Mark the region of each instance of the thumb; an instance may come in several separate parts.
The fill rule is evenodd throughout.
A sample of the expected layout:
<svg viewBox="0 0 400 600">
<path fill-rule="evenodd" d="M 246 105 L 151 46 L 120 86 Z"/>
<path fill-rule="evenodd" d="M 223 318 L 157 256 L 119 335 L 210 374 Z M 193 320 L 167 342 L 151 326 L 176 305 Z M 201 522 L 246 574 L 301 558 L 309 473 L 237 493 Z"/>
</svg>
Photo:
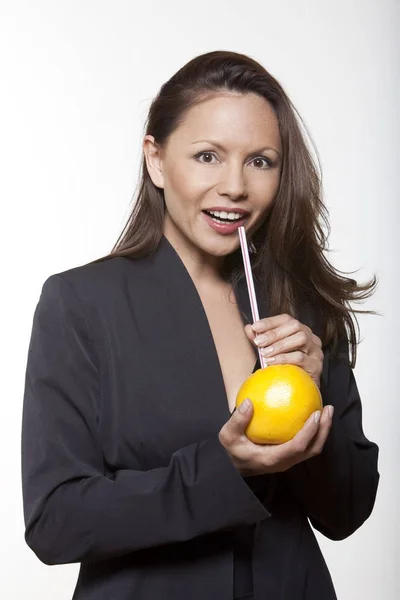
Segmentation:
<svg viewBox="0 0 400 600">
<path fill-rule="evenodd" d="M 246 398 L 232 414 L 232 416 L 230 420 L 231 424 L 231 428 L 239 435 L 244 433 L 252 417 L 253 413 L 253 407 L 252 403 L 250 399 Z"/>
</svg>

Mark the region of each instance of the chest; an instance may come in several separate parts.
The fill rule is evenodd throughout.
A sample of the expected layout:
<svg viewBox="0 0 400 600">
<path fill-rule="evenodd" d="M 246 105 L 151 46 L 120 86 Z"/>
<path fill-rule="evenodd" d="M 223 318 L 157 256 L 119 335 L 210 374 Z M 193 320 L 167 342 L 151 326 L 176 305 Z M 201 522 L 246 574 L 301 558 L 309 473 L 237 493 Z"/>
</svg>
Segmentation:
<svg viewBox="0 0 400 600">
<path fill-rule="evenodd" d="M 230 417 L 235 405 L 236 395 L 244 380 L 254 371 L 258 353 L 245 334 L 244 323 L 252 318 L 246 294 L 215 292 L 208 294 L 197 290 L 185 272 L 172 277 L 169 263 L 151 274 L 138 262 L 134 267 L 134 277 L 109 285 L 91 301 L 91 329 L 100 364 L 98 428 L 102 442 L 105 470 L 111 473 L 120 468 L 150 469 L 168 465 L 173 453 L 186 446 L 198 443 L 217 433 Z"/>
<path fill-rule="evenodd" d="M 200 292 L 202 303 L 208 320 L 220 365 L 230 413 L 234 410 L 237 392 L 244 381 L 253 371 L 257 359 L 256 351 L 246 335 L 242 318 L 233 292 L 228 289 L 216 293 L 210 294 Z"/>
</svg>

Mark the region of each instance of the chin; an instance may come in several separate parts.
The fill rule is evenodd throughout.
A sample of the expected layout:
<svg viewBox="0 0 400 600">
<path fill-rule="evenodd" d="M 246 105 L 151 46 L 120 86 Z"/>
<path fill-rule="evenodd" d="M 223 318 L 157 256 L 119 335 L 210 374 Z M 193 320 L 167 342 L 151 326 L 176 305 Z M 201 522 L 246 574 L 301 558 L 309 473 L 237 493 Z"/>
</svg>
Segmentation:
<svg viewBox="0 0 400 600">
<path fill-rule="evenodd" d="M 216 239 L 211 241 L 202 241 L 199 245 L 203 251 L 213 256 L 218 257 L 223 257 L 228 255 L 234 252 L 240 245 L 239 238 L 233 240 L 233 236 L 229 239 L 226 237 L 220 236 L 220 239 Z"/>
</svg>

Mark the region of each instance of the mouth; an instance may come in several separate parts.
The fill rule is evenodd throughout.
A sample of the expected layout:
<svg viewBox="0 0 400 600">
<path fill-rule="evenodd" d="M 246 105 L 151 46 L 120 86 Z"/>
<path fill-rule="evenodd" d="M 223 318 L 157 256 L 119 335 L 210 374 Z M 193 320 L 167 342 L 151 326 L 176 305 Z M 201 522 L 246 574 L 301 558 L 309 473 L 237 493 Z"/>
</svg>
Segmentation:
<svg viewBox="0 0 400 600">
<path fill-rule="evenodd" d="M 239 227 L 243 225 L 250 215 L 249 211 L 245 211 L 242 209 L 233 211 L 213 210 L 215 209 L 207 210 L 205 208 L 202 212 L 206 221 L 214 231 L 224 234 L 230 234 L 236 232 Z"/>
</svg>

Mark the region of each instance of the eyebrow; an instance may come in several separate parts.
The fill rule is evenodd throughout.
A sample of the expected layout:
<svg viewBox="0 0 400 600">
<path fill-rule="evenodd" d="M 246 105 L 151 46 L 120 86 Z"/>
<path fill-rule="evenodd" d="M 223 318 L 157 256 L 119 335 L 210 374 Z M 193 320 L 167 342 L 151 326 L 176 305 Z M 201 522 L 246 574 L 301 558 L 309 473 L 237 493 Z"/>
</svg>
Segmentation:
<svg viewBox="0 0 400 600">
<path fill-rule="evenodd" d="M 201 142 L 210 144 L 218 148 L 223 151 L 227 151 L 225 147 L 217 142 L 210 140 L 197 140 L 191 143 L 194 144 L 199 143 Z M 263 147 L 250 153 L 248 156 L 250 156 L 254 154 L 257 154 L 266 150 L 271 150 L 275 152 L 279 157 L 281 156 L 279 152 L 279 151 L 272 147 Z"/>
</svg>

